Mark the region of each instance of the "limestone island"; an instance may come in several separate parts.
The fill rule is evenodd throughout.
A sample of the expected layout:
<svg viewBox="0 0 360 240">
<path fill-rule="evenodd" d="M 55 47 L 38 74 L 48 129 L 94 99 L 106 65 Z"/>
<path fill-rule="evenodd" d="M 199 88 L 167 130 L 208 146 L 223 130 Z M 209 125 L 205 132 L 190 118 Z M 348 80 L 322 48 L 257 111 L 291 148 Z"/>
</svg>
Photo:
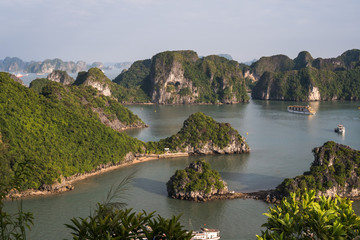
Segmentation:
<svg viewBox="0 0 360 240">
<path fill-rule="evenodd" d="M 183 170 L 177 170 L 167 183 L 167 188 L 168 196 L 172 198 L 184 200 L 188 200 L 200 202 L 218 199 L 224 199 L 239 198 L 244 196 L 240 193 L 235 193 L 228 190 L 227 184 L 221 177 L 218 171 L 212 170 L 210 164 L 204 160 L 199 160 L 193 162 L 187 167 Z"/>
<path fill-rule="evenodd" d="M 185 120 L 182 128 L 178 133 L 169 137 L 156 142 L 147 142 L 147 153 L 163 153 L 164 151 L 168 153 L 177 153 L 182 152 L 191 155 L 221 154 L 245 153 L 250 152 L 250 147 L 246 142 L 244 137 L 239 134 L 237 130 L 233 129 L 229 123 L 218 123 L 212 118 L 200 112 L 191 115 Z"/>
<path fill-rule="evenodd" d="M 275 190 L 263 191 L 255 193 L 250 193 L 253 197 L 262 199 L 268 202 L 278 202 L 284 197 L 289 196 L 290 192 L 302 193 L 306 189 L 312 189 L 316 191 L 318 196 L 334 197 L 337 195 L 341 197 L 346 197 L 357 201 L 360 197 L 360 151 L 352 149 L 348 146 L 336 143 L 332 141 L 328 141 L 322 146 L 313 149 L 314 156 L 314 160 L 310 167 L 310 171 L 305 172 L 301 175 L 291 178 L 285 179 Z"/>
</svg>

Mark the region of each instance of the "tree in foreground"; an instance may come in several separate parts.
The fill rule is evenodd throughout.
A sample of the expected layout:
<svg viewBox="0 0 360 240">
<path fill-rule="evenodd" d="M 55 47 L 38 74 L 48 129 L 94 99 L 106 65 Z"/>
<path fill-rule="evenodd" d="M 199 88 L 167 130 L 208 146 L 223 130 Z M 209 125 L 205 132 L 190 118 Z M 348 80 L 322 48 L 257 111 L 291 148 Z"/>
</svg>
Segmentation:
<svg viewBox="0 0 360 240">
<path fill-rule="evenodd" d="M 155 216 L 155 212 L 147 213 L 146 211 L 138 212 L 133 211 L 133 209 L 125 208 L 126 204 L 118 201 L 116 199 L 123 198 L 128 182 L 131 180 L 132 176 L 130 175 L 123 180 L 116 188 L 111 188 L 106 198 L 102 203 L 98 203 L 94 213 L 88 217 L 84 218 L 75 218 L 71 219 L 72 224 L 65 224 L 72 232 L 73 240 L 79 240 L 83 239 L 92 240 L 97 240 L 134 239 L 132 240 L 141 239 L 158 240 L 162 239 L 181 240 L 189 240 L 192 236 L 192 231 L 187 231 L 179 222 L 180 216 L 174 216 L 169 219 L 164 218 L 159 215 Z"/>
<path fill-rule="evenodd" d="M 26 240 L 26 231 L 31 229 L 32 224 L 33 226 L 33 215 L 31 212 L 27 212 L 23 210 L 22 200 L 12 199 L 12 201 L 16 201 L 18 205 L 17 212 L 12 214 L 8 213 L 5 209 L 4 202 L 8 195 L 10 191 L 16 191 L 20 192 L 20 182 L 24 180 L 24 176 L 19 172 L 15 172 L 13 176 L 9 177 L 5 180 L 5 176 L 3 172 L 3 164 L 1 152 L 3 149 L 0 143 L 0 240 Z M 27 166 L 23 165 L 19 165 L 19 169 L 23 169 Z"/>
<path fill-rule="evenodd" d="M 269 212 L 264 214 L 268 217 L 267 222 L 261 226 L 267 229 L 260 234 L 262 235 L 257 235 L 258 240 L 264 240 L 271 239 L 275 240 L 292 239 L 360 239 L 360 217 L 355 214 L 352 208 L 352 203 L 349 199 L 337 197 L 332 199 L 322 196 L 319 198 L 316 197 L 316 191 L 306 191 L 300 195 L 291 193 L 289 198 L 284 198 L 279 205 L 275 205 L 269 208 Z"/>
</svg>

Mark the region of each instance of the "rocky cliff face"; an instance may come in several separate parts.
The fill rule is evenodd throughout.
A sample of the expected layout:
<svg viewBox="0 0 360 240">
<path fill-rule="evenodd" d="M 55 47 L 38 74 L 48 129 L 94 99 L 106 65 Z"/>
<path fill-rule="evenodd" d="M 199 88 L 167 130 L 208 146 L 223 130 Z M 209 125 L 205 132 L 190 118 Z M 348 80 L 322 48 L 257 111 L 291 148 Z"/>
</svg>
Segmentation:
<svg viewBox="0 0 360 240">
<path fill-rule="evenodd" d="M 250 79 L 254 82 L 257 82 L 259 80 L 260 76 L 256 75 L 255 73 L 250 71 L 251 70 L 247 70 L 246 72 L 245 70 L 244 76 L 245 78 L 249 78 Z"/>
<path fill-rule="evenodd" d="M 65 85 L 70 85 L 74 83 L 76 81 L 73 78 L 68 75 L 66 71 L 56 70 L 55 70 L 47 76 L 47 80 L 48 78 L 49 80 L 61 83 Z"/>
<path fill-rule="evenodd" d="M 220 147 L 215 144 L 211 141 L 206 142 L 201 145 L 196 146 L 188 145 L 185 147 L 185 151 L 192 155 L 199 155 L 220 154 L 226 154 L 243 153 L 250 152 L 250 149 L 244 137 L 238 138 L 235 133 L 234 133 L 229 136 L 230 140 L 228 144 L 224 147 Z"/>
<path fill-rule="evenodd" d="M 133 128 L 142 128 L 147 127 L 149 126 L 145 124 L 139 119 L 137 120 L 132 123 L 128 124 L 120 120 L 115 114 L 111 113 L 106 113 L 104 108 L 95 108 L 93 107 L 91 108 L 93 112 L 97 113 L 100 120 L 103 124 L 115 130 L 116 131 L 122 131 L 126 129 Z"/>
<path fill-rule="evenodd" d="M 352 149 L 350 147 L 332 142 L 327 142 L 321 147 L 316 148 L 313 150 L 315 159 L 311 165 L 310 171 L 291 179 L 285 179 L 284 182 L 277 187 L 277 196 L 286 196 L 290 192 L 303 191 L 305 188 L 310 189 L 315 189 L 319 195 L 330 196 L 332 197 L 336 195 L 343 197 L 355 198 L 360 197 L 360 151 Z"/>
<path fill-rule="evenodd" d="M 171 62 L 167 62 L 167 59 L 160 56 L 155 56 L 153 59 L 154 66 L 151 75 L 151 85 L 154 86 L 151 93 L 151 98 L 153 102 L 161 104 L 183 104 L 194 103 L 198 99 L 199 95 L 197 87 L 195 87 L 190 79 L 185 78 L 184 73 L 185 72 L 182 64 L 177 58 L 173 58 Z M 165 66 L 168 64 L 170 66 Z"/>
<path fill-rule="evenodd" d="M 318 87 L 312 86 L 308 97 L 309 101 L 320 101 L 321 99 L 321 97 Z"/>
<path fill-rule="evenodd" d="M 105 96 L 111 96 L 110 84 L 111 85 L 112 84 L 111 80 L 107 78 L 101 70 L 97 68 L 92 68 L 87 72 L 80 72 L 77 77 L 75 82 L 74 83 L 75 85 L 79 85 L 90 86 L 98 90 L 100 94 L 104 95 Z"/>
<path fill-rule="evenodd" d="M 150 98 L 152 102 L 162 104 L 182 104 L 205 103 L 232 103 L 245 102 L 249 100 L 246 90 L 245 79 L 240 68 L 238 63 L 216 55 L 199 58 L 196 52 L 190 51 L 171 51 L 163 52 L 153 56 L 151 60 L 138 61 L 133 64 L 128 71 L 122 73 L 113 81 L 123 86 L 134 89 L 142 89 Z"/>
<path fill-rule="evenodd" d="M 167 189 L 169 197 L 183 200 L 202 201 L 206 201 L 211 200 L 215 197 L 221 195 L 225 195 L 229 193 L 228 188 L 226 182 L 222 180 L 218 172 L 211 169 L 210 164 L 203 160 L 199 160 L 192 163 L 184 170 L 178 170 L 171 178 L 167 183 Z"/>
</svg>

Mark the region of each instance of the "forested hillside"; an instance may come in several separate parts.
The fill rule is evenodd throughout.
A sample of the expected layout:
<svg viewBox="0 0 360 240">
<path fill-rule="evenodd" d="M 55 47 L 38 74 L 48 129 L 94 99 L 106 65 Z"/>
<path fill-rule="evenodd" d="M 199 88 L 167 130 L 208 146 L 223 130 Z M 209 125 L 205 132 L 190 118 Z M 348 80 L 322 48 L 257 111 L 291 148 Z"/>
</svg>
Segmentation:
<svg viewBox="0 0 360 240">
<path fill-rule="evenodd" d="M 63 85 L 59 83 L 50 81 L 46 79 L 36 79 L 30 84 L 30 89 L 33 89 L 47 98 L 52 100 L 61 102 L 67 106 L 78 109 L 84 108 L 93 111 L 101 122 L 108 126 L 112 127 L 115 130 L 121 130 L 133 127 L 146 127 L 145 123 L 137 116 L 117 101 L 111 97 L 105 96 L 101 94 L 94 88 L 90 86 Z"/>
<path fill-rule="evenodd" d="M 96 113 L 90 108 L 84 108 L 74 102 L 73 94 L 68 94 L 67 89 L 57 83 L 53 83 L 42 91 L 44 96 L 12 80 L 8 73 L 0 73 L 0 153 L 0 178 L 3 187 L 15 173 L 22 175 L 23 180 L 21 184 L 23 189 L 39 187 L 43 184 L 51 184 L 60 179 L 61 176 L 67 176 L 92 170 L 102 164 L 123 162 L 126 154 L 130 152 L 143 152 L 145 148 L 143 142 L 128 136 L 124 133 L 114 131 L 100 122 Z M 94 100 L 91 104 L 104 104 L 102 97 Z M 89 88 L 87 94 L 94 94 L 93 90 Z M 81 95 L 85 92 L 77 93 Z"/>
</svg>

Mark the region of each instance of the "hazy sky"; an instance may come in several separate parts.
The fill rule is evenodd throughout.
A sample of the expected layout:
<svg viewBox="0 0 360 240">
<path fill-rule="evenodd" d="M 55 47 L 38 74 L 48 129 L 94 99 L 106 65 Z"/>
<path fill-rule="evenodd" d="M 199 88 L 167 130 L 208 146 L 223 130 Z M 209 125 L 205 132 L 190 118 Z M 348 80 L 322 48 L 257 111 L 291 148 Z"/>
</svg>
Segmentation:
<svg viewBox="0 0 360 240">
<path fill-rule="evenodd" d="M 335 57 L 347 50 L 360 47 L 360 0 L 354 0 L 224 0 L 56 0 L 0 0 L 0 60 L 7 56 L 19 57 L 26 61 L 59 58 L 67 61 L 74 60 L 112 62 L 132 61 L 149 58 L 160 51 L 171 50 L 193 49 L 201 56 L 222 53 L 230 54 L 236 61 L 247 61 L 264 56 L 284 54 L 294 59 L 301 50 L 307 50 L 315 57 Z"/>
</svg>

